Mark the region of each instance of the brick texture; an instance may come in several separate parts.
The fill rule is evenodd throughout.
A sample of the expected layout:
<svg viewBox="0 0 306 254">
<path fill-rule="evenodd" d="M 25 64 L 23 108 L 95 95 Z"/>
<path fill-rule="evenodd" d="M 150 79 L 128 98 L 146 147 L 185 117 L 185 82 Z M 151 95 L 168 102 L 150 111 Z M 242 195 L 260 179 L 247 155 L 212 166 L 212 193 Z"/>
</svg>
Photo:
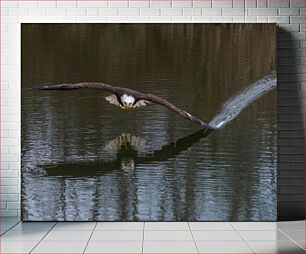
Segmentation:
<svg viewBox="0 0 306 254">
<path fill-rule="evenodd" d="M 305 0 L 172 0 L 159 0 L 85 1 L 14 1 L 2 0 L 1 5 L 1 126 L 1 216 L 20 216 L 20 22 L 27 22 L 185 22 L 278 22 L 278 149 L 278 220 L 304 218 L 304 182 L 305 178 L 304 169 L 304 105 L 305 61 Z"/>
</svg>

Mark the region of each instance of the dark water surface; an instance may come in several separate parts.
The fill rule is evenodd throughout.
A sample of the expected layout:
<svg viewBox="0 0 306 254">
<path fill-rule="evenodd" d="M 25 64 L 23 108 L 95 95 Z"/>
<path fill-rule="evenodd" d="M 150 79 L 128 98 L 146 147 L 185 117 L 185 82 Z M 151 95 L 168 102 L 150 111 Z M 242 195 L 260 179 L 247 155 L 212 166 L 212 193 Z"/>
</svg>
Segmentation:
<svg viewBox="0 0 306 254">
<path fill-rule="evenodd" d="M 22 24 L 22 211 L 24 220 L 46 220 L 159 221 L 215 221 L 276 220 L 276 94 L 274 89 L 252 103 L 222 129 L 211 132 L 202 132 L 199 127 L 161 106 L 152 104 L 143 108 L 126 111 L 108 103 L 104 98 L 110 93 L 95 90 L 59 91 L 39 91 L 35 89 L 44 85 L 90 81 L 103 82 L 161 96 L 206 122 L 216 118 L 222 104 L 254 82 L 275 71 L 275 26 L 270 24 Z"/>
</svg>

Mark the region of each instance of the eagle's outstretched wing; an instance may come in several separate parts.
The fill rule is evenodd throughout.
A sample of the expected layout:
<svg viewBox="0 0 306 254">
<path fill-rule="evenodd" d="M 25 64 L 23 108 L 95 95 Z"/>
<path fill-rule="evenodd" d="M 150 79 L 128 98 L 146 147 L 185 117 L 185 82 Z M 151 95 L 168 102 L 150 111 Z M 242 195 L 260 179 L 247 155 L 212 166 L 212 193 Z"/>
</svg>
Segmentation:
<svg viewBox="0 0 306 254">
<path fill-rule="evenodd" d="M 139 99 L 159 104 L 175 112 L 180 115 L 180 116 L 197 124 L 204 128 L 208 128 L 213 129 L 213 127 L 209 126 L 209 125 L 198 118 L 183 110 L 179 108 L 173 104 L 162 98 L 158 96 L 151 94 L 142 94 Z"/>
<path fill-rule="evenodd" d="M 86 82 L 84 83 L 69 84 L 65 84 L 46 86 L 42 87 L 41 90 L 67 90 L 82 89 L 86 88 L 104 90 L 116 94 L 117 96 L 121 96 L 125 94 L 133 96 L 137 101 L 147 101 L 159 104 L 165 107 L 178 114 L 182 117 L 193 122 L 194 123 L 201 126 L 203 128 L 207 128 L 214 129 L 206 123 L 196 117 L 185 111 L 181 109 L 164 99 L 158 96 L 151 94 L 146 94 L 127 88 L 113 86 L 103 83 Z M 111 97 L 108 97 L 107 101 L 110 101 Z"/>
<path fill-rule="evenodd" d="M 63 84 L 47 86 L 43 86 L 40 90 L 68 90 L 83 89 L 87 88 L 103 90 L 114 93 L 116 93 L 116 94 L 122 90 L 120 87 L 117 87 L 113 86 L 103 83 L 87 82 L 83 82 L 85 83 L 66 84 Z"/>
</svg>

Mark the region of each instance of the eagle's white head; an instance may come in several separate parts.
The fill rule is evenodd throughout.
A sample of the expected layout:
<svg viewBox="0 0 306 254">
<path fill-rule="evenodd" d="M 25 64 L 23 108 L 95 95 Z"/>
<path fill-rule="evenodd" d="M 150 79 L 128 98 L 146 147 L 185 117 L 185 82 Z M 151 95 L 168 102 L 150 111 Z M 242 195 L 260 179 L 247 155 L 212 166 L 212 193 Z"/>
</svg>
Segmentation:
<svg viewBox="0 0 306 254">
<path fill-rule="evenodd" d="M 124 95 L 120 97 L 122 104 L 124 109 L 128 109 L 132 108 L 135 101 L 135 98 L 132 96 L 125 94 Z"/>
<path fill-rule="evenodd" d="M 149 102 L 145 100 L 136 100 L 133 96 L 125 94 L 120 97 L 115 94 L 112 95 L 105 98 L 108 102 L 117 106 L 123 109 L 137 108 L 140 107 L 145 106 L 150 103 Z M 118 100 L 119 98 L 120 102 Z"/>
</svg>

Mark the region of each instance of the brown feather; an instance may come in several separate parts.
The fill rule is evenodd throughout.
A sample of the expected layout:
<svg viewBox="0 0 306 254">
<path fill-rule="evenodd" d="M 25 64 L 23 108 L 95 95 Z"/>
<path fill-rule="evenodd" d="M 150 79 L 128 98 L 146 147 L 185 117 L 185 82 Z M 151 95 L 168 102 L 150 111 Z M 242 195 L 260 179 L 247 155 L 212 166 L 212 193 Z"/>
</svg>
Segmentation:
<svg viewBox="0 0 306 254">
<path fill-rule="evenodd" d="M 62 84 L 58 85 L 46 86 L 42 87 L 41 90 L 65 90 L 86 89 L 84 88 L 104 90 L 109 92 L 114 93 L 120 96 L 124 94 L 130 95 L 134 97 L 135 99 L 139 100 L 143 100 L 159 104 L 165 107 L 178 114 L 182 117 L 193 122 L 194 123 L 204 128 L 212 128 L 211 126 L 196 117 L 181 109 L 164 99 L 152 94 L 146 94 L 127 88 L 113 86 L 103 83 L 87 82 L 82 83 L 70 84 Z"/>
</svg>

